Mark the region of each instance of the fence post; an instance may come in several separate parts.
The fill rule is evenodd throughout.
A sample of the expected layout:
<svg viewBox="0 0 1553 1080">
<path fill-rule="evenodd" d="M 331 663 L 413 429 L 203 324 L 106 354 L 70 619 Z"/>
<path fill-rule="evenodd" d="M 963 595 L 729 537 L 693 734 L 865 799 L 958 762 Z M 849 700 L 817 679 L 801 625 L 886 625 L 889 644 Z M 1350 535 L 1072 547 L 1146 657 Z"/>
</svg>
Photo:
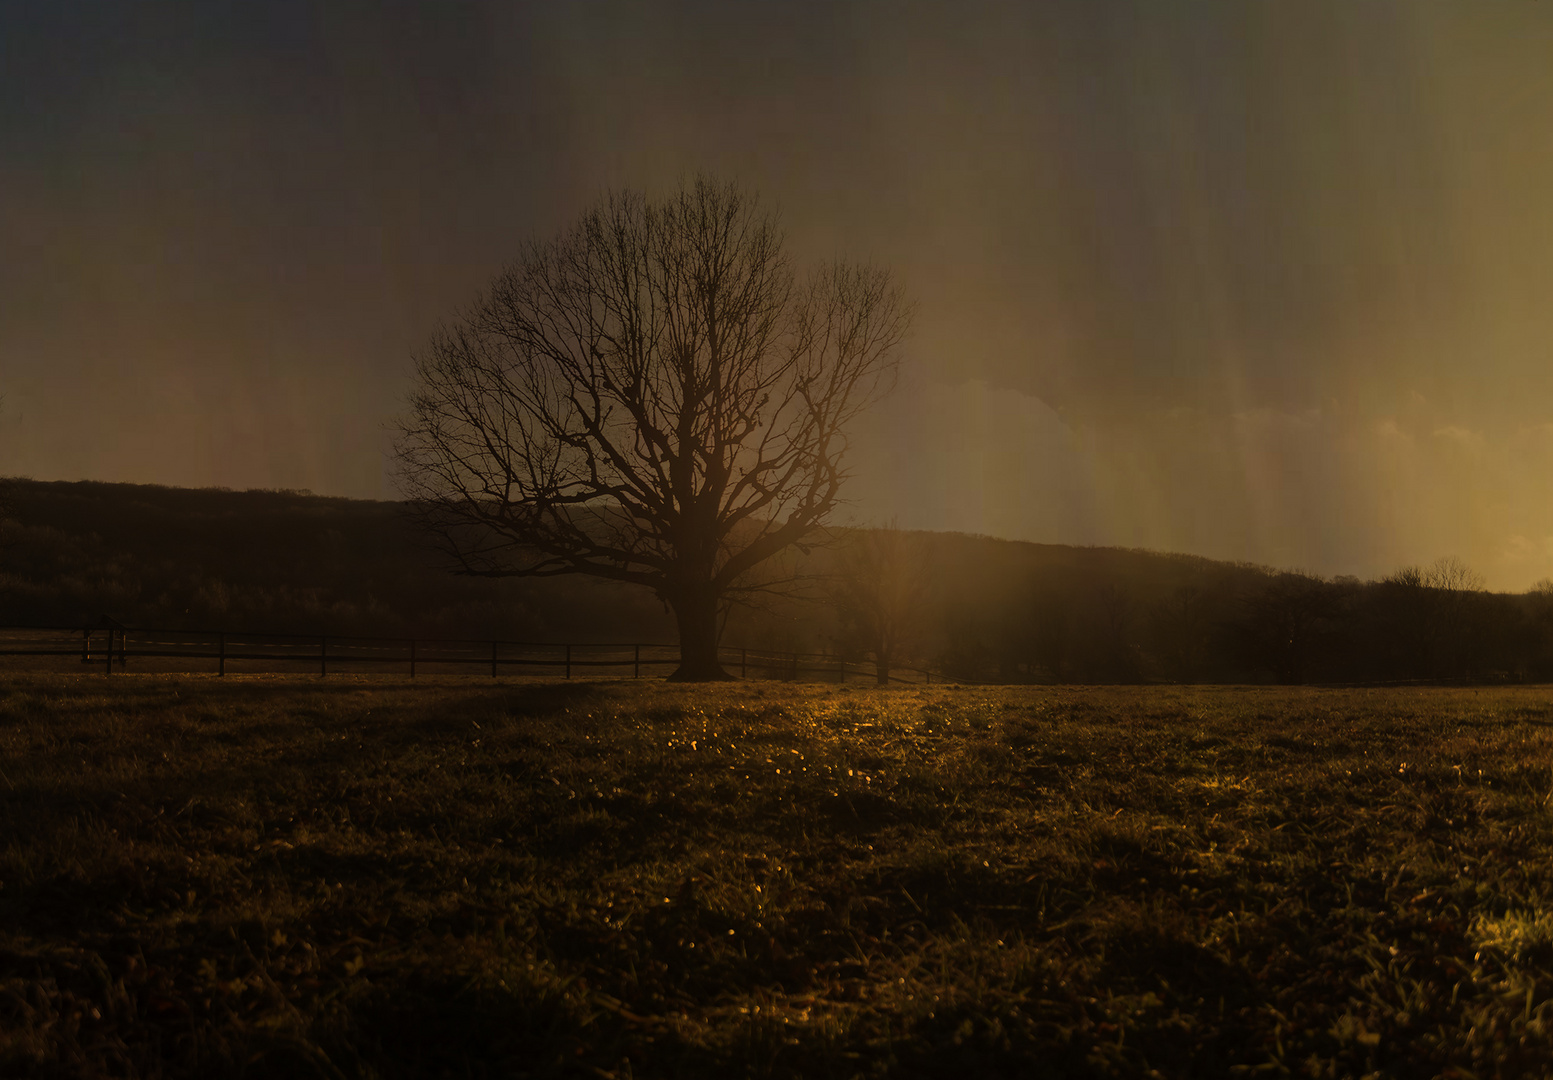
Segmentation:
<svg viewBox="0 0 1553 1080">
<path fill-rule="evenodd" d="M 409 643 L 410 647 L 410 675 L 413 679 L 416 674 L 416 641 L 412 638 Z"/>
<path fill-rule="evenodd" d="M 571 679 L 571 667 L 572 663 L 571 656 L 571 646 L 569 643 L 565 645 L 565 678 Z"/>
<path fill-rule="evenodd" d="M 640 678 L 640 643 L 633 646 L 634 651 L 633 668 L 633 678 Z"/>
<path fill-rule="evenodd" d="M 320 640 L 320 671 L 321 677 L 327 677 L 327 635 L 321 635 Z"/>
<path fill-rule="evenodd" d="M 844 686 L 846 677 L 846 662 L 844 658 L 838 658 L 838 683 Z"/>
<path fill-rule="evenodd" d="M 747 678 L 747 671 L 748 667 L 747 658 L 747 648 L 741 648 L 741 679 Z"/>
<path fill-rule="evenodd" d="M 106 654 L 106 674 L 111 676 L 113 667 L 113 629 L 110 627 L 107 632 L 108 636 L 108 640 Z"/>
<path fill-rule="evenodd" d="M 224 676 L 225 672 L 226 648 L 225 636 L 224 632 L 218 632 L 218 645 L 219 651 L 218 676 Z"/>
<path fill-rule="evenodd" d="M 90 660 L 89 648 L 90 646 L 90 629 L 83 629 L 82 662 L 87 664 Z"/>
<path fill-rule="evenodd" d="M 497 660 L 498 656 L 498 642 L 493 639 L 491 650 L 491 676 L 494 681 L 498 676 Z"/>
</svg>

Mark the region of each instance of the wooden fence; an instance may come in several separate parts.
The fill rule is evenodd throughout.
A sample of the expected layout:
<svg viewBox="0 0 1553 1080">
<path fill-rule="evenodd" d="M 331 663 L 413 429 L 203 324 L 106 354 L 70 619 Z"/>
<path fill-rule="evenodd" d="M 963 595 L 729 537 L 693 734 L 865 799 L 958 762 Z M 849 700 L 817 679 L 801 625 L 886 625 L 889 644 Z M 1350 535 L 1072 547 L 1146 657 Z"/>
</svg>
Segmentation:
<svg viewBox="0 0 1553 1080">
<path fill-rule="evenodd" d="M 9 670 L 80 670 L 98 666 L 106 675 L 129 670 L 170 673 L 306 673 L 409 674 L 480 673 L 572 678 L 576 674 L 639 678 L 666 672 L 679 665 L 679 646 L 654 643 L 544 643 L 485 639 L 413 638 L 146 628 L 100 623 L 94 626 L 0 627 L 0 656 Z M 800 681 L 876 681 L 873 662 L 850 662 L 834 655 L 722 647 L 719 656 L 726 670 L 739 677 Z M 892 666 L 890 682 L 900 684 L 932 683 L 930 670 Z"/>
</svg>

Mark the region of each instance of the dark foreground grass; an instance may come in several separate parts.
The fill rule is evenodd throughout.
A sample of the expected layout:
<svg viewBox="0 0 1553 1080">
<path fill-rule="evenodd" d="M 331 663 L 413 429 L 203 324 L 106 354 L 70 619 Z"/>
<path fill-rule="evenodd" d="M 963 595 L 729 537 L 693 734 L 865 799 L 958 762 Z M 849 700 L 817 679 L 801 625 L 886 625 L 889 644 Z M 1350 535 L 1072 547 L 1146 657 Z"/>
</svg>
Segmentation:
<svg viewBox="0 0 1553 1080">
<path fill-rule="evenodd" d="M 631 683 L 494 685 L 96 677 L 11 677 L 0 687 L 0 1073 L 9 1076 L 1031 1076 L 1541 1076 L 1553 1060 L 1553 693 L 1548 690 L 958 689 L 887 691 L 752 684 L 702 689 Z"/>
</svg>

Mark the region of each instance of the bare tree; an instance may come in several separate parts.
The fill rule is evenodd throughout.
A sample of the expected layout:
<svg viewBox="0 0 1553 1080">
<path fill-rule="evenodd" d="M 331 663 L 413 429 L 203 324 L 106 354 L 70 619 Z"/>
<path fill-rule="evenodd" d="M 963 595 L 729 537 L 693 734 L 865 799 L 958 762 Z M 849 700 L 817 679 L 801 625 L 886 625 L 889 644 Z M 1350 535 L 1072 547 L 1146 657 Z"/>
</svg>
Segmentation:
<svg viewBox="0 0 1553 1080">
<path fill-rule="evenodd" d="M 16 486 L 16 478 L 3 475 L 0 475 L 0 527 L 10 517 L 14 505 Z M 0 408 L 4 405 L 5 397 L 0 394 Z"/>
<path fill-rule="evenodd" d="M 1427 587 L 1437 589 L 1452 595 L 1463 595 L 1484 591 L 1485 583 L 1483 576 L 1471 568 L 1457 556 L 1443 556 L 1420 572 L 1422 583 Z"/>
<path fill-rule="evenodd" d="M 1154 641 L 1154 649 L 1169 679 L 1179 682 L 1192 682 L 1198 679 L 1209 662 L 1211 653 L 1211 637 L 1214 627 L 1211 594 L 1199 583 L 1187 583 L 1178 587 L 1170 594 L 1157 602 L 1149 612 L 1148 622 Z"/>
<path fill-rule="evenodd" d="M 1416 677 L 1435 678 L 1462 675 L 1479 663 L 1482 644 L 1481 627 L 1476 626 L 1484 597 L 1484 578 L 1455 556 L 1441 557 L 1427 567 L 1405 566 L 1382 580 L 1378 599 L 1386 634 L 1392 645 L 1394 671 Z"/>
<path fill-rule="evenodd" d="M 725 678 L 717 657 L 719 608 L 744 587 L 750 570 L 819 529 L 836 504 L 844 478 L 848 423 L 890 387 L 911 311 L 885 269 L 833 262 L 800 279 L 794 274 L 775 220 L 749 193 L 702 177 L 660 201 L 635 192 L 611 194 L 551 242 L 533 242 L 472 306 L 439 332 L 417 363 L 417 384 L 397 442 L 400 488 L 459 572 L 487 576 L 586 574 L 651 588 L 677 615 L 682 658 L 676 679 Z"/>
<path fill-rule="evenodd" d="M 1244 616 L 1228 627 L 1245 661 L 1269 669 L 1281 683 L 1305 683 L 1315 662 L 1332 642 L 1347 594 L 1346 586 L 1300 572 L 1271 573 L 1261 591 L 1242 598 Z"/>
<path fill-rule="evenodd" d="M 841 551 L 839 573 L 830 595 L 840 618 L 843 639 L 846 645 L 873 656 L 877 685 L 888 685 L 891 669 L 911 646 L 922 624 L 926 589 L 926 562 L 919 540 L 892 523 L 888 527 L 869 530 L 858 535 Z"/>
</svg>

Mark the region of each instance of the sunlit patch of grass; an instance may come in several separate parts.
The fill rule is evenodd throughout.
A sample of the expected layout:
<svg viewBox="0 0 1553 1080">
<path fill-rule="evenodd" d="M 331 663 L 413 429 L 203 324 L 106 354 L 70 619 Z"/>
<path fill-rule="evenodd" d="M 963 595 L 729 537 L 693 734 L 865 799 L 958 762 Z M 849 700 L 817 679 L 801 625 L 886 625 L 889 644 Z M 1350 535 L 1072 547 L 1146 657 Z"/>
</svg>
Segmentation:
<svg viewBox="0 0 1553 1080">
<path fill-rule="evenodd" d="M 1497 917 L 1482 915 L 1476 917 L 1469 931 L 1469 935 L 1480 951 L 1490 951 L 1516 964 L 1535 963 L 1545 967 L 1553 967 L 1553 911 L 1509 910 Z"/>
<path fill-rule="evenodd" d="M 100 678 L 16 678 L 0 686 L 0 1065 L 4 1074 L 817 1076 L 898 1075 L 1546 1075 L 1553 1010 L 1553 815 L 1547 802 L 1553 755 L 1545 690 L 1004 689 L 632 684 Z"/>
</svg>

